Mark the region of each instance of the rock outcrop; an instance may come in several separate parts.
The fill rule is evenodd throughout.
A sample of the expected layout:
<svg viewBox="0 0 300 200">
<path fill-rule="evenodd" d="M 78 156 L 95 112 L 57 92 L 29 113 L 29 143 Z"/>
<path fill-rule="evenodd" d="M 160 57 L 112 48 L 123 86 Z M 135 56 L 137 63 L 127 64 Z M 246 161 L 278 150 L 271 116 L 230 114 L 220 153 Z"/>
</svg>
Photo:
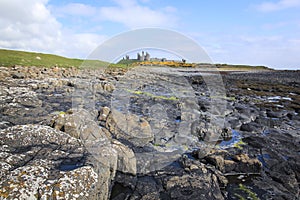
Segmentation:
<svg viewBox="0 0 300 200">
<path fill-rule="evenodd" d="M 109 176 L 101 176 L 101 181 L 97 172 L 93 166 L 86 164 L 87 153 L 78 140 L 62 132 L 58 131 L 46 126 L 34 125 L 21 125 L 5 129 L 0 131 L 1 157 L 1 172 L 0 191 L 1 199 L 69 199 L 88 198 L 92 196 L 98 196 L 98 191 L 94 189 L 101 187 L 97 184 L 110 181 Z M 108 188 L 102 188 L 103 195 L 102 199 L 108 198 Z"/>
<path fill-rule="evenodd" d="M 262 199 L 299 199 L 300 165 L 299 145 L 300 109 L 299 71 L 282 71 L 242 73 L 221 72 L 227 96 L 211 96 L 205 79 L 214 73 L 200 72 L 202 68 L 182 69 L 155 68 L 149 73 L 150 66 L 124 75 L 126 69 L 99 70 L 27 67 L 15 66 L 0 68 L 0 199 L 183 199 L 228 199 L 256 197 Z"/>
</svg>

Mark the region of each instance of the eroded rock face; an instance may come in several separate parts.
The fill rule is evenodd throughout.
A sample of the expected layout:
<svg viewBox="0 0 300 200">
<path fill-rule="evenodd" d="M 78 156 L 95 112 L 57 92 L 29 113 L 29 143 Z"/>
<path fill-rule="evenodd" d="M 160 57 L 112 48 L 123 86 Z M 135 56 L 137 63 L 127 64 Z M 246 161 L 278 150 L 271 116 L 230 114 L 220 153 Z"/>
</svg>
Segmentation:
<svg viewBox="0 0 300 200">
<path fill-rule="evenodd" d="M 87 110 L 80 109 L 78 110 L 69 110 L 65 113 L 61 113 L 56 116 L 52 119 L 51 126 L 57 130 L 62 130 L 66 133 L 73 137 L 84 140 L 94 140 L 100 138 L 104 138 L 108 139 L 111 138 L 111 137 L 108 131 L 103 128 L 102 128 L 96 123 L 94 119 L 97 115 L 97 111 L 92 112 L 88 112 Z M 94 112 L 94 117 L 93 115 Z"/>
<path fill-rule="evenodd" d="M 1 197 L 4 199 L 38 199 L 43 198 L 48 199 L 52 198 L 61 199 L 78 199 L 87 198 L 91 196 L 95 196 L 100 191 L 95 191 L 98 186 L 99 179 L 98 175 L 93 167 L 86 164 L 87 155 L 83 147 L 78 140 L 62 132 L 58 131 L 46 126 L 34 125 L 21 125 L 5 129 L 0 131 L 1 157 L 1 179 L 0 183 Z M 104 196 L 102 196 L 103 200 L 107 198 L 108 188 L 102 188 Z M 109 176 L 102 176 L 100 181 L 109 182 Z"/>
<path fill-rule="evenodd" d="M 153 173 L 149 173 L 146 175 L 134 177 L 127 174 L 117 173 L 112 191 L 111 199 L 116 200 L 129 198 L 134 199 L 203 199 L 213 200 L 220 199 L 224 199 L 219 186 L 219 178 L 202 164 L 200 162 L 186 165 L 180 162 L 176 164 L 183 164 L 185 167 L 190 166 L 190 170 L 184 169 L 176 165 L 168 166 Z"/>
<path fill-rule="evenodd" d="M 112 138 L 111 133 L 104 127 L 99 126 L 94 119 L 97 118 L 98 112 L 89 112 L 83 109 L 75 110 L 74 109 L 66 112 L 67 113 L 59 114 L 52 119 L 51 126 L 58 130 L 62 130 L 66 133 L 75 138 L 79 138 L 90 155 L 95 158 L 95 162 L 105 166 L 111 169 L 112 173 L 112 179 L 117 169 L 118 170 L 127 173 L 136 174 L 136 158 L 134 152 L 130 148 L 118 141 Z M 103 116 L 100 112 L 100 117 Z"/>
<path fill-rule="evenodd" d="M 213 151 L 203 159 L 207 160 L 206 161 L 214 165 L 219 170 L 224 173 L 237 173 L 235 174 L 243 173 L 256 174 L 260 174 L 262 169 L 262 165 L 260 161 L 256 158 L 251 158 L 246 154 L 239 154 L 233 155 L 223 150 L 216 150 L 218 151 Z"/>
</svg>

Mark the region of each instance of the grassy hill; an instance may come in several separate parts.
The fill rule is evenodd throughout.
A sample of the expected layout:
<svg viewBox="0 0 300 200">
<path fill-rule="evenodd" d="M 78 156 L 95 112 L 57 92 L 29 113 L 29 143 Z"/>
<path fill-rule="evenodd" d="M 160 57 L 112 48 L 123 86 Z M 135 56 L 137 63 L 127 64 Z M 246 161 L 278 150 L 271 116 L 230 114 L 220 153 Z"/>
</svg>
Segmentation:
<svg viewBox="0 0 300 200">
<path fill-rule="evenodd" d="M 122 60 L 124 59 L 120 60 L 117 64 L 131 65 L 131 64 L 141 62 L 136 59 L 134 59 L 124 60 L 126 59 Z"/>
<path fill-rule="evenodd" d="M 135 59 L 125 60 L 121 60 L 116 64 L 110 64 L 106 62 L 98 60 L 93 60 L 73 59 L 51 54 L 38 53 L 21 51 L 0 49 L 0 66 L 12 66 L 17 65 L 26 66 L 49 67 L 57 66 L 60 67 L 71 67 L 73 66 L 79 68 L 79 67 L 90 68 L 106 67 L 108 66 L 114 68 L 129 68 L 134 65 L 137 65 L 139 61 Z M 227 70 L 236 70 L 240 71 L 259 70 L 269 70 L 271 69 L 264 66 L 233 65 L 225 64 L 217 64 L 215 65 L 220 71 Z M 209 64 L 203 64 L 204 67 L 210 67 Z"/>
<path fill-rule="evenodd" d="M 65 67 L 69 67 L 73 66 L 78 68 L 79 67 L 83 64 L 85 65 L 83 66 L 92 66 L 94 67 L 99 66 L 99 67 L 108 65 L 105 61 L 91 60 L 86 61 L 81 59 L 75 59 L 67 58 L 60 56 L 49 54 L 37 53 L 21 51 L 10 50 L 0 49 L 0 66 L 11 66 L 15 65 L 28 66 L 33 66 L 50 67 L 54 66 Z"/>
</svg>

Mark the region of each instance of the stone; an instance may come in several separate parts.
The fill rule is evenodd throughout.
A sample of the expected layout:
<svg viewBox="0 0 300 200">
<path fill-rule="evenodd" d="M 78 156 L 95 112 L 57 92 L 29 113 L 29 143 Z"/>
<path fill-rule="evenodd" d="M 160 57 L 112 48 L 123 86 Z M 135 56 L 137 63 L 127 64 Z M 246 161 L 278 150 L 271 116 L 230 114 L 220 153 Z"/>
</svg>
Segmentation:
<svg viewBox="0 0 300 200">
<path fill-rule="evenodd" d="M 100 113 L 98 119 L 99 121 L 103 121 L 106 122 L 106 120 L 110 112 L 110 108 L 106 106 L 104 108 L 103 106 L 100 110 Z"/>
<path fill-rule="evenodd" d="M 145 120 L 145 119 L 133 114 L 124 114 L 116 110 L 113 110 L 109 115 L 106 122 L 106 128 L 118 139 L 125 139 L 130 142 L 137 146 L 143 146 L 153 140 L 154 136 L 151 130 L 151 128 L 149 122 Z"/>
<path fill-rule="evenodd" d="M 71 136 L 80 139 L 83 143 L 89 152 L 91 154 L 103 165 L 109 167 L 115 173 L 116 169 L 117 170 L 127 173 L 136 174 L 137 171 L 136 166 L 136 158 L 134 152 L 129 148 L 120 142 L 116 140 L 112 140 L 110 133 L 104 128 L 99 127 L 93 119 L 90 113 L 85 110 L 71 110 L 66 113 L 60 114 L 55 117 L 52 123 L 53 127 L 59 130 L 62 130 Z"/>
<path fill-rule="evenodd" d="M 73 137 L 82 139 L 83 140 L 93 140 L 101 138 L 105 138 L 106 139 L 111 138 L 110 134 L 102 128 L 97 125 L 96 121 L 93 120 L 93 116 L 87 111 L 82 109 L 80 110 L 71 110 L 66 113 L 61 113 L 56 116 L 52 119 L 51 126 L 56 129 L 58 130 L 62 130 L 67 133 Z"/>
<path fill-rule="evenodd" d="M 129 148 L 120 142 L 116 140 L 113 140 L 112 143 L 112 147 L 115 151 L 116 150 L 118 156 L 117 163 L 117 170 L 118 170 L 124 173 L 129 173 L 135 175 L 137 172 L 137 163 L 135 155 L 133 151 Z"/>
<path fill-rule="evenodd" d="M 16 72 L 12 74 L 12 78 L 17 79 L 21 79 L 25 78 L 25 74 L 21 72 Z"/>
<path fill-rule="evenodd" d="M 255 122 L 249 122 L 251 123 L 244 124 L 239 128 L 241 129 L 239 130 L 248 132 L 253 133 L 261 133 L 263 128 L 261 125 Z"/>
<path fill-rule="evenodd" d="M 137 116 L 123 115 L 110 116 L 112 112 L 100 109 L 111 104 L 111 96 L 115 96 L 127 69 L 94 70 L 56 67 L 51 68 L 16 66 L 12 67 L 0 67 L 0 183 L 1 199 L 28 199 L 32 198 L 47 199 L 109 199 L 111 193 L 112 199 L 223 199 L 233 199 L 237 197 L 229 191 L 235 184 L 228 184 L 229 179 L 239 177 L 236 181 L 251 187 L 260 199 L 299 199 L 299 124 L 299 71 L 241 72 L 220 72 L 222 77 L 226 92 L 230 96 L 227 100 L 227 109 L 213 108 L 213 99 L 209 97 L 210 93 L 205 82 L 195 69 L 170 69 L 161 67 L 158 73 L 146 73 L 141 82 L 133 89 L 150 92 L 155 95 L 168 94 L 178 97 L 178 100 L 172 101 L 141 95 L 130 94 L 130 100 L 125 110 L 120 109 L 123 113 L 129 111 Z M 241 148 L 222 146 L 205 145 L 199 139 L 206 141 L 216 138 L 222 140 L 221 136 L 230 138 L 230 132 L 223 129 L 229 127 L 236 131 L 241 131 L 239 135 L 244 143 Z M 200 134 L 189 136 L 191 126 L 188 124 L 198 119 Z M 125 91 L 136 83 L 136 77 L 142 77 L 138 74 L 125 81 L 133 80 L 120 89 Z M 76 113 L 66 111 L 75 106 L 78 99 L 78 106 L 90 111 Z M 54 126 L 58 131 L 50 127 L 29 124 L 41 124 L 48 125 L 53 117 L 58 115 L 65 115 L 56 118 Z M 181 86 L 177 74 L 187 79 L 190 85 Z M 196 94 L 189 102 L 184 100 L 186 94 Z M 213 147 L 225 149 L 227 153 L 211 151 Z M 212 128 L 211 123 L 215 119 L 220 128 Z M 178 144 L 182 144 L 182 151 L 173 151 Z M 176 84 L 175 90 L 162 83 Z M 275 97 L 276 102 L 270 102 L 268 97 Z M 180 89 L 189 86 L 192 90 L 185 91 Z M 200 150 L 190 154 L 190 150 L 195 148 Z M 114 175 L 124 173 L 122 178 L 118 178 Z M 171 73 L 162 77 L 162 71 Z M 223 196 L 213 197 L 214 192 Z M 120 191 L 119 195 L 113 196 L 116 191 Z M 26 126 L 14 126 L 18 124 L 27 124 Z M 79 96 L 72 96 L 77 92 Z"/>
<path fill-rule="evenodd" d="M 191 199 L 205 199 L 209 200 L 218 199 L 224 199 L 218 186 L 218 184 L 216 176 L 214 175 L 209 174 L 197 176 L 195 175 L 188 175 L 184 174 L 186 175 L 169 177 L 164 180 L 164 186 L 166 190 L 170 196 L 171 199 L 180 199 L 184 200 Z"/>
<path fill-rule="evenodd" d="M 5 129 L 0 131 L 0 142 L 1 146 L 0 153 L 2 156 L 0 158 L 1 170 L 0 190 L 1 198 L 6 199 L 48 199 L 52 198 L 61 199 L 80 199 L 84 198 L 95 199 L 108 199 L 108 187 L 104 188 L 98 183 L 110 182 L 110 178 L 109 174 L 99 177 L 96 168 L 86 164 L 87 157 L 84 148 L 78 140 L 64 133 L 47 126 L 35 125 L 20 125 Z"/>
<path fill-rule="evenodd" d="M 262 165 L 260 161 L 258 159 L 254 158 L 248 158 L 250 157 L 246 154 L 241 154 L 233 156 L 233 160 L 237 162 L 236 166 L 234 169 L 234 171 L 238 172 L 247 173 L 260 173 L 262 169 Z"/>
<path fill-rule="evenodd" d="M 280 118 L 286 115 L 288 113 L 281 111 L 276 111 L 278 112 L 270 110 L 269 110 L 266 112 L 267 116 L 267 117 L 274 118 Z"/>
<path fill-rule="evenodd" d="M 215 167 L 221 171 L 225 170 L 224 169 L 224 158 L 221 156 L 215 155 L 211 155 L 213 156 L 208 156 L 206 159 L 206 160 L 215 166 L 217 166 Z"/>
<path fill-rule="evenodd" d="M 232 160 L 224 160 L 224 172 L 227 173 L 234 171 L 235 167 L 236 167 L 236 163 Z"/>
</svg>

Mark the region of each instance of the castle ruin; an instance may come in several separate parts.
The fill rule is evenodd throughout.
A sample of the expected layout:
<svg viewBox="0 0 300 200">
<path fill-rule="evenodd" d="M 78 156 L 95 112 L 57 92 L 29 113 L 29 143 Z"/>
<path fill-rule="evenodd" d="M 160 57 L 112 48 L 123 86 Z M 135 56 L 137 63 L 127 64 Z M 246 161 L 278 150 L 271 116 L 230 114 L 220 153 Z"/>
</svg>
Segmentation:
<svg viewBox="0 0 300 200">
<path fill-rule="evenodd" d="M 147 51 L 146 53 L 146 55 L 144 51 L 142 51 L 142 55 L 139 53 L 137 53 L 137 60 L 140 61 L 150 61 L 150 55 Z"/>
</svg>

